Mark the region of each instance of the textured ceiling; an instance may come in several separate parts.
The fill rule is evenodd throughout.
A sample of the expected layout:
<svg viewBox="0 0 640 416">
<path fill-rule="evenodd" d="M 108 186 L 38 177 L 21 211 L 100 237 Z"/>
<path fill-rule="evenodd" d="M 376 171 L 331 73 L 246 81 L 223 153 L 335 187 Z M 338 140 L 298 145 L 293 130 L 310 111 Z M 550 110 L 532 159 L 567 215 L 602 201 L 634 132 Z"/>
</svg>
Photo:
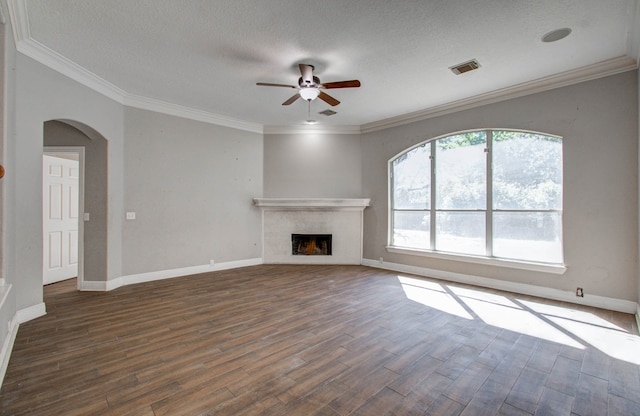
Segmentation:
<svg viewBox="0 0 640 416">
<path fill-rule="evenodd" d="M 627 55 L 635 59 L 629 52 L 636 10 L 635 0 L 440 0 L 348 0 L 215 0 L 11 0 L 25 5 L 30 38 L 128 93 L 203 111 L 213 114 L 262 125 L 297 125 L 307 119 L 307 104 L 300 99 L 289 107 L 280 104 L 295 92 L 289 89 L 256 86 L 256 81 L 296 85 L 299 75 L 297 63 L 315 64 L 315 74 L 324 82 L 359 79 L 363 87 L 328 91 L 343 103 L 333 108 L 338 114 L 328 117 L 316 114 L 330 107 L 318 99 L 311 103 L 312 117 L 325 125 L 360 126 L 464 100 Z M 565 26 L 573 29 L 569 37 L 554 43 L 541 43 L 542 34 Z M 475 58 L 482 68 L 456 77 L 447 67 Z"/>
</svg>

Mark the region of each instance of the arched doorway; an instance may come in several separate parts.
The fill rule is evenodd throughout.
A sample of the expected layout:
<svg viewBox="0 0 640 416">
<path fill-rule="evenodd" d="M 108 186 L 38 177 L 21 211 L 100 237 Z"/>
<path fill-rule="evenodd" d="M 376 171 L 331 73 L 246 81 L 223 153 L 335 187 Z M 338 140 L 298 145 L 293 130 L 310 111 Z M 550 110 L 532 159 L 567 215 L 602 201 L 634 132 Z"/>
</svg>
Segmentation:
<svg viewBox="0 0 640 416">
<path fill-rule="evenodd" d="M 79 154 L 79 181 L 81 190 L 79 194 L 77 219 L 78 229 L 77 253 L 78 267 L 78 289 L 83 290 L 92 287 L 91 282 L 106 281 L 107 277 L 107 208 L 108 198 L 107 183 L 108 173 L 107 154 L 108 142 L 103 136 L 88 126 L 71 120 L 52 120 L 44 123 L 43 132 L 43 153 L 52 150 L 69 154 Z M 46 242 L 43 238 L 43 253 L 46 253 Z"/>
</svg>

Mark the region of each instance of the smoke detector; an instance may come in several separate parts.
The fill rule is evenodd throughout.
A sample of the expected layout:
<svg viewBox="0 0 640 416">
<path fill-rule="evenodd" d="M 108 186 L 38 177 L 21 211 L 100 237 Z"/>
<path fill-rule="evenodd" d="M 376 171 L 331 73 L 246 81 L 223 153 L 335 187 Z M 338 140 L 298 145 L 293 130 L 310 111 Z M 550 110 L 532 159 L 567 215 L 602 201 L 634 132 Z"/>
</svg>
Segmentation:
<svg viewBox="0 0 640 416">
<path fill-rule="evenodd" d="M 479 62 L 475 59 L 462 63 L 448 68 L 455 74 L 458 75 L 478 69 L 480 66 Z"/>
<path fill-rule="evenodd" d="M 554 30 L 543 35 L 541 39 L 542 42 L 547 43 L 555 42 L 559 40 L 563 39 L 568 36 L 573 31 L 569 28 L 563 28 L 555 30 Z"/>
</svg>

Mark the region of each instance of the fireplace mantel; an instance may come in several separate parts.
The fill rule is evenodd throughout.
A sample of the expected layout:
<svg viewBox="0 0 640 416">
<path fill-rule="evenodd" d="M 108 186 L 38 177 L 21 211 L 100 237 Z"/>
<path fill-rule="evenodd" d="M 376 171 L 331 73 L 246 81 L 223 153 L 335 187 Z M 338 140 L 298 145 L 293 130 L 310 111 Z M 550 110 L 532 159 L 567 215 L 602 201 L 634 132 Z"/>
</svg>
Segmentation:
<svg viewBox="0 0 640 416">
<path fill-rule="evenodd" d="M 263 209 L 280 210 L 358 210 L 363 211 L 370 203 L 370 199 L 366 198 L 253 198 L 254 205 Z"/>
</svg>

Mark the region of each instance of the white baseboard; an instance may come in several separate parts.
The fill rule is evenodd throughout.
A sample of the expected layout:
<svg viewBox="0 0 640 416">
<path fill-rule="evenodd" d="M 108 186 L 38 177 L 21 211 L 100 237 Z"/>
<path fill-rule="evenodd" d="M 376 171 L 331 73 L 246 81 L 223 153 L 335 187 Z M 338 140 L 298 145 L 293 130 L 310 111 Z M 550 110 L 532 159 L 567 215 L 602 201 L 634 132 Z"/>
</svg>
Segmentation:
<svg viewBox="0 0 640 416">
<path fill-rule="evenodd" d="M 640 314 L 640 308 L 637 302 L 594 295 L 585 294 L 583 298 L 577 298 L 573 292 L 533 285 L 513 282 L 477 276 L 407 265 L 395 263 L 381 262 L 377 260 L 363 259 L 361 265 L 439 279 L 454 282 L 468 284 L 550 299 L 571 303 L 584 305 L 633 314 Z"/>
<path fill-rule="evenodd" d="M 80 286 L 78 290 L 85 291 L 106 291 L 107 289 L 107 282 L 105 281 L 83 281 Z"/>
<path fill-rule="evenodd" d="M 18 332 L 19 324 L 17 321 L 17 315 L 8 323 L 8 332 L 4 342 L 0 351 L 0 387 L 4 380 L 8 366 L 11 354 L 16 337 Z"/>
<path fill-rule="evenodd" d="M 14 316 L 8 324 L 8 332 L 4 342 L 0 351 L 0 385 L 1 387 L 7 369 L 15 340 L 20 324 L 47 314 L 44 302 L 39 304 L 26 308 L 17 311 Z"/>
<path fill-rule="evenodd" d="M 19 325 L 20 324 L 42 316 L 46 315 L 46 308 L 45 303 L 40 303 L 30 307 L 18 310 L 16 313 L 15 319 Z"/>
<path fill-rule="evenodd" d="M 17 333 L 19 324 L 17 314 L 15 314 L 8 322 L 8 331 L 0 350 L 0 387 L 4 379 Z M 13 308 L 6 305 L 9 294 L 11 291 L 13 285 L 5 285 L 3 281 L 3 285 L 0 286 L 0 308 Z"/>
<path fill-rule="evenodd" d="M 147 282 L 208 272 L 225 270 L 262 264 L 263 262 L 262 257 L 242 260 L 218 263 L 213 265 L 204 265 L 187 267 L 183 268 L 166 270 L 121 276 L 105 282 L 85 281 L 82 286 L 81 290 L 92 291 L 109 291 L 124 286 L 134 284 Z"/>
</svg>

